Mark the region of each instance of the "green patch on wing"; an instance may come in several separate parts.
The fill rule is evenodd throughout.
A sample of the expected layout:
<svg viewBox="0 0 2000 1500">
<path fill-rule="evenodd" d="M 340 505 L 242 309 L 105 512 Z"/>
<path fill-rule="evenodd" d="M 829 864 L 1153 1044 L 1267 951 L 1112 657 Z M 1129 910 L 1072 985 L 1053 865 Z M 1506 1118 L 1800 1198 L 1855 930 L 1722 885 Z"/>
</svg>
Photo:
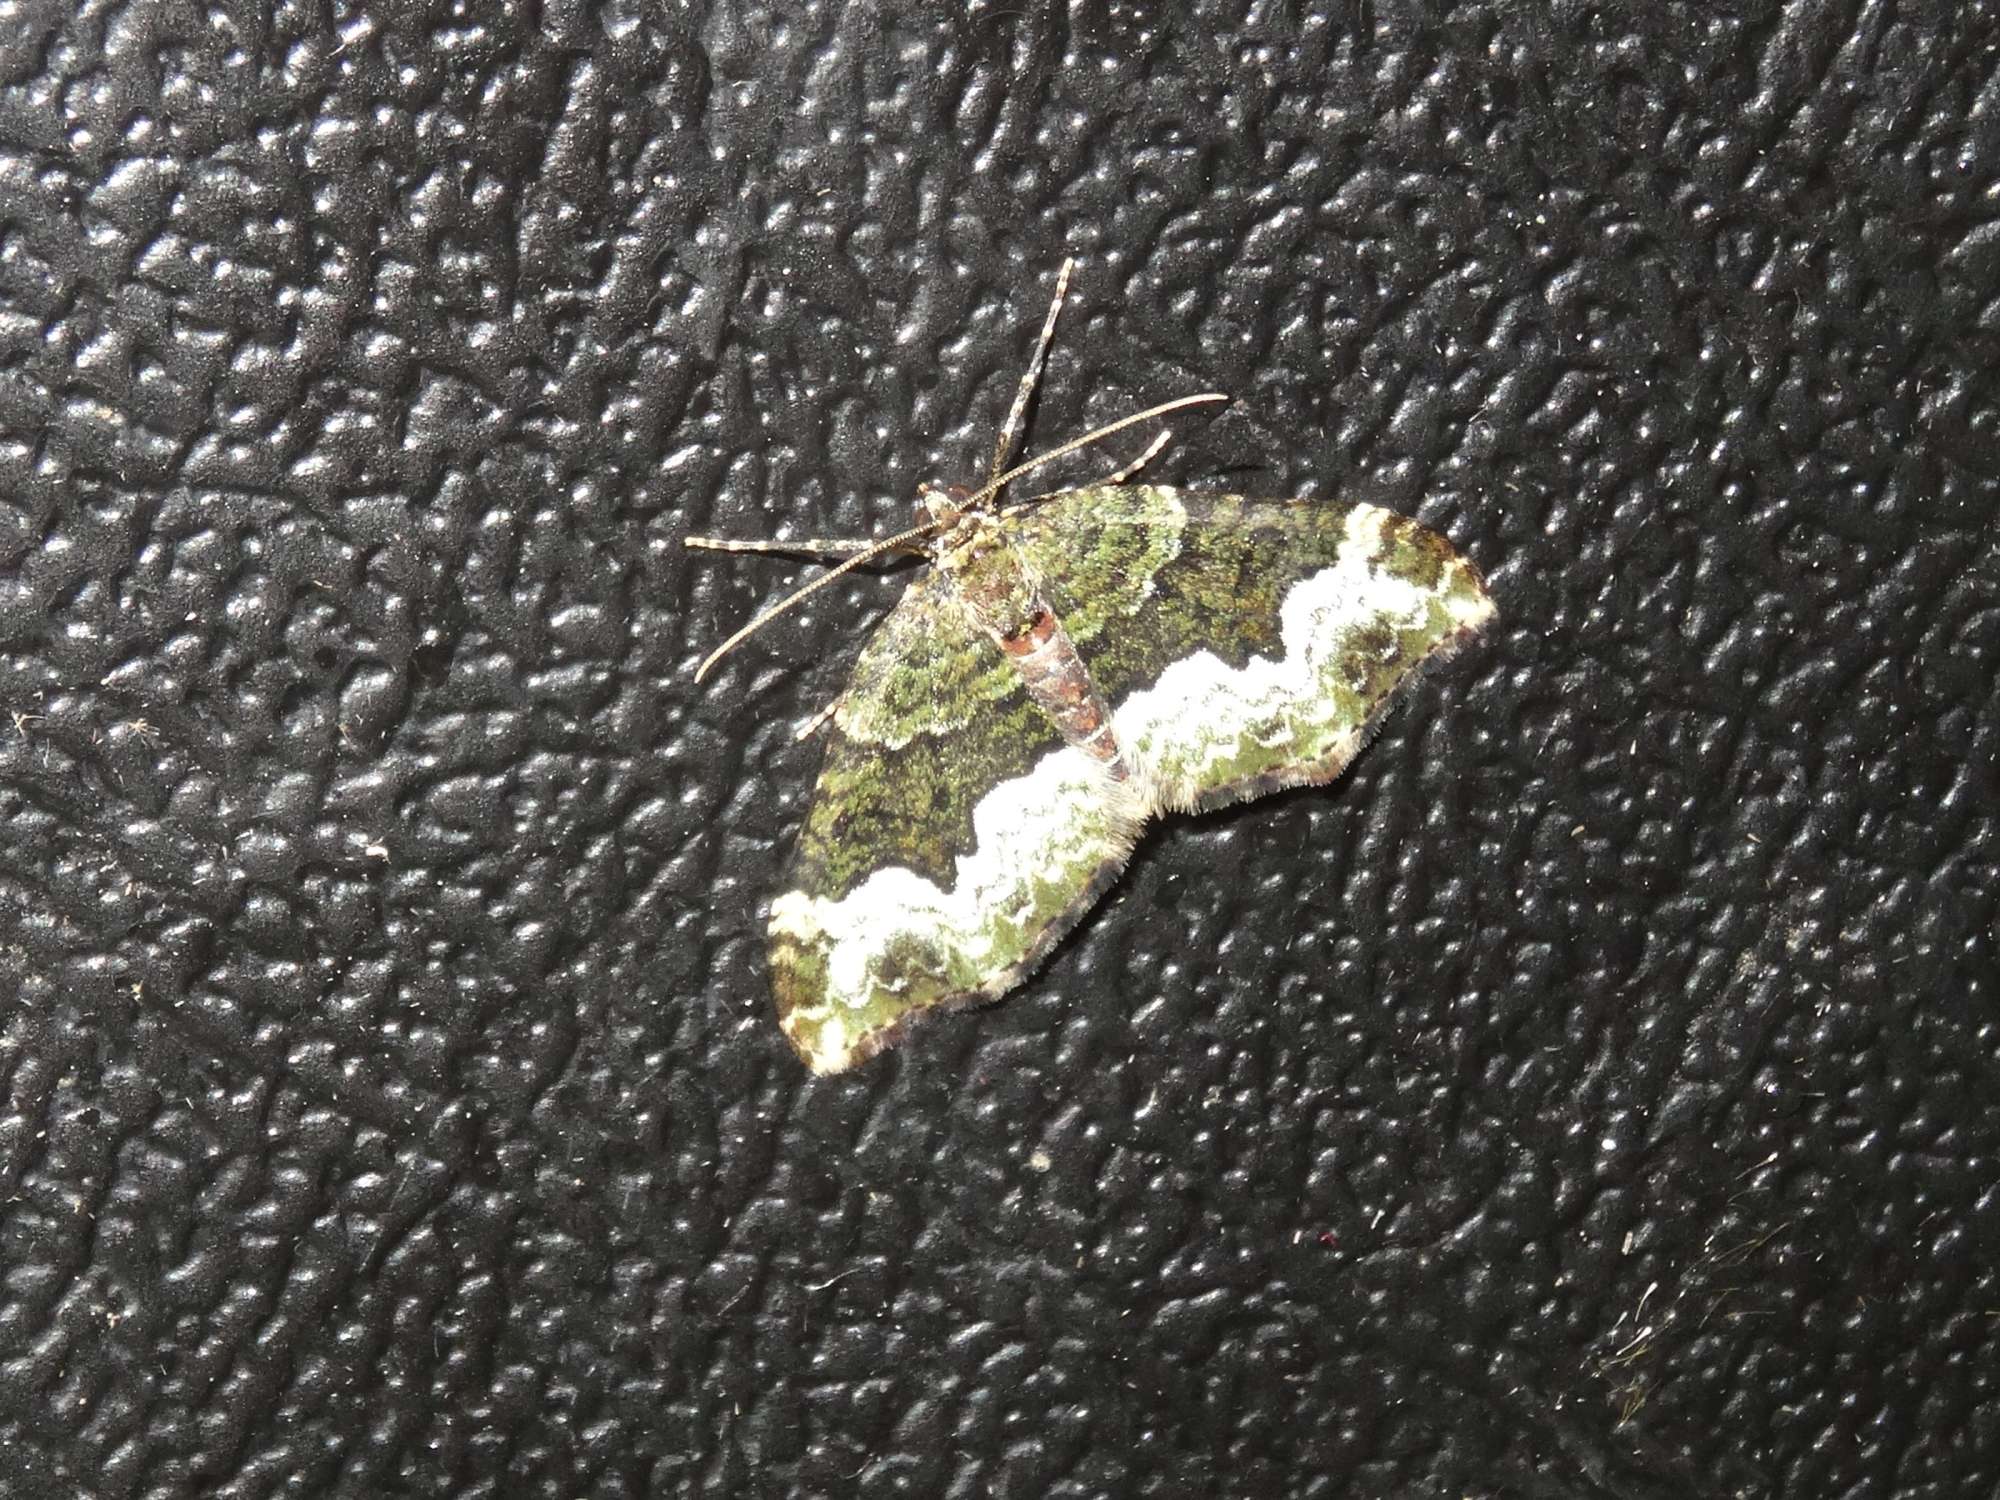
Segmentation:
<svg viewBox="0 0 2000 1500">
<path fill-rule="evenodd" d="M 1051 719 L 1029 699 L 1018 673 L 957 604 L 950 578 L 936 572 L 913 582 L 867 644 L 831 721 L 821 775 L 770 925 L 770 962 L 781 1027 L 807 1064 L 822 1073 L 853 1065 L 892 1041 L 912 1015 L 999 994 L 1073 925 L 1120 866 L 1139 824 L 1129 797 L 1064 744 Z"/>
<path fill-rule="evenodd" d="M 805 1061 L 818 1072 L 837 1071 L 874 1054 L 920 1012 L 999 995 L 1032 967 L 1087 909 L 1119 869 L 1145 816 L 1131 785 L 1112 782 L 1102 768 L 1074 749 L 1058 746 L 1022 775 L 991 786 L 981 801 L 973 845 L 946 880 L 932 880 L 903 864 L 881 863 L 858 883 L 834 896 L 800 868 L 771 907 L 771 964 L 781 1026 Z"/>
<path fill-rule="evenodd" d="M 1020 679 L 994 643 L 966 617 L 943 573 L 931 572 L 913 582 L 864 647 L 826 733 L 826 753 L 810 810 L 797 845 L 787 887 L 836 900 L 883 865 L 902 865 L 940 884 L 952 881 L 956 860 L 972 850 L 974 808 L 991 787 L 1022 774 L 1062 740 L 1053 723 L 1030 700 Z"/>
<path fill-rule="evenodd" d="M 1159 780 L 1161 806 L 1200 809 L 1285 786 L 1329 780 L 1343 769 L 1416 667 L 1476 631 L 1492 610 L 1478 577 L 1437 534 L 1380 508 L 1335 503 L 1187 494 L 1161 486 L 1130 486 L 1067 491 L 1023 511 L 1016 540 L 1027 566 L 1041 576 L 1113 714 L 1121 744 Z M 1112 556 L 1160 559 L 1141 580 L 1128 572 L 1106 589 L 1087 560 Z M 1151 534 L 1151 544 L 1133 544 L 1133 533 Z"/>
</svg>

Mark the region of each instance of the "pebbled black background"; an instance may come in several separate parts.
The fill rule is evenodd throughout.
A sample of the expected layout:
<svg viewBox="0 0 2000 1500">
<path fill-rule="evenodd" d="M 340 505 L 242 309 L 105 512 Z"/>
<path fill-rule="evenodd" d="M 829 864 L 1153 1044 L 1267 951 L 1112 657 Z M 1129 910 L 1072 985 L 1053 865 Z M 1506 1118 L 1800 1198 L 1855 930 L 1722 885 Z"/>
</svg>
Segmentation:
<svg viewBox="0 0 2000 1500">
<path fill-rule="evenodd" d="M 6 1496 L 1958 1496 L 2000 1487 L 2000 1050 L 1995 933 L 2000 817 L 2000 16 L 1989 3 L 1049 5 L 214 5 L 17 6 L 0 37 L 0 1484 Z M 1115 893 L 1033 983 L 846 1078 L 808 1081 L 766 1013 L 760 915 L 815 769 L 791 727 L 828 699 L 895 582 L 861 578 L 766 632 L 698 690 L 690 666 L 803 570 L 681 550 L 685 534 L 849 535 L 902 524 L 919 481 L 976 475 L 1065 252 L 1082 264 L 1033 432 L 1043 448 L 1150 401 L 1220 387 L 1237 405 L 1180 423 L 1157 476 L 1251 492 L 1335 496 L 1366 484 L 1452 536 L 1491 576 L 1504 616 L 1488 640 L 1432 677 L 1343 783 L 1156 831 Z"/>
</svg>

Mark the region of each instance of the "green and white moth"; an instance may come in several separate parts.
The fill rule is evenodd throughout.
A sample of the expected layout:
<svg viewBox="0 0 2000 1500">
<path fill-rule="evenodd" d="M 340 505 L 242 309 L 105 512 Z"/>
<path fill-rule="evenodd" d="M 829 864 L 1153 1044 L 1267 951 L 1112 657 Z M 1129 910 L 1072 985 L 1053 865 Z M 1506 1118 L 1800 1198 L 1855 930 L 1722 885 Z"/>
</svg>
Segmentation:
<svg viewBox="0 0 2000 1500">
<path fill-rule="evenodd" d="M 1378 506 L 1205 494 L 1126 481 L 1165 444 L 1168 434 L 1104 482 L 1010 503 L 1005 488 L 1031 470 L 1132 425 L 1224 396 L 1191 396 L 1138 413 L 1012 469 L 1007 465 L 1072 272 L 1066 261 L 1040 339 L 998 440 L 989 482 L 971 494 L 926 490 L 913 528 L 881 541 L 764 544 L 688 537 L 689 547 L 833 554 L 846 560 L 740 629 L 698 667 L 697 677 L 760 625 L 841 574 L 888 553 L 917 553 L 930 562 L 866 643 L 844 693 L 809 728 L 828 724 L 824 766 L 783 887 L 770 906 L 769 956 L 780 1027 L 814 1072 L 839 1072 L 893 1044 L 915 1018 L 931 1011 L 999 997 L 1025 977 L 1114 881 L 1147 821 L 1166 811 L 1196 811 L 1339 775 L 1414 671 L 1474 637 L 1495 611 L 1478 573 L 1437 534 Z"/>
</svg>

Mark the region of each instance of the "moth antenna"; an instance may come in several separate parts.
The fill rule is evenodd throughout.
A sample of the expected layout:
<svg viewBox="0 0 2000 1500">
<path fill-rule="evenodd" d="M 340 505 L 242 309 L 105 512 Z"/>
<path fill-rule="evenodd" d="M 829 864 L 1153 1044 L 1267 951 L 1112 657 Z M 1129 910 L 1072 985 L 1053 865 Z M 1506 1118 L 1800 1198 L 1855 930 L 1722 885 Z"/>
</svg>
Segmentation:
<svg viewBox="0 0 2000 1500">
<path fill-rule="evenodd" d="M 1101 427 L 1002 473 L 966 499 L 961 509 L 971 510 L 996 495 L 1011 481 L 1136 424 L 1191 406 L 1230 401 L 1227 393 L 1211 392 L 1179 398 L 1141 411 Z"/>
<path fill-rule="evenodd" d="M 830 720 L 840 707 L 841 699 L 836 698 L 815 713 L 795 730 L 794 743 L 801 743 L 807 740 Z"/>
<path fill-rule="evenodd" d="M 1073 258 L 1066 258 L 1059 272 L 1055 292 L 1034 353 L 1020 383 L 1008 415 L 997 437 L 992 465 L 989 471 L 989 482 L 1003 471 L 1010 457 L 1030 400 L 1041 375 L 1075 262 Z"/>
<path fill-rule="evenodd" d="M 933 519 L 875 543 L 841 562 L 819 577 L 802 586 L 761 612 L 712 651 L 697 667 L 693 677 L 699 683 L 720 659 L 765 625 L 824 587 L 876 557 L 906 545 L 937 529 L 941 521 Z"/>
<path fill-rule="evenodd" d="M 832 556 L 845 557 L 873 546 L 874 539 L 811 538 L 784 540 L 754 540 L 706 536 L 690 536 L 682 538 L 684 548 L 741 553 Z"/>
</svg>

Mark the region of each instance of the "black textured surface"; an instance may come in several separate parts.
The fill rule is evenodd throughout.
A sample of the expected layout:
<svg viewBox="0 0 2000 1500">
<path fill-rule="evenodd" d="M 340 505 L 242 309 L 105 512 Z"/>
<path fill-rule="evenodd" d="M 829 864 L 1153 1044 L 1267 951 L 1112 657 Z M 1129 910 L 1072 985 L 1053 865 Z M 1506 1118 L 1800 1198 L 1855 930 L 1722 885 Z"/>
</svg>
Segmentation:
<svg viewBox="0 0 2000 1500">
<path fill-rule="evenodd" d="M 2000 609 L 2000 18 L 1984 4 L 1132 6 L 825 7 L 137 4 L 17 7 L 0 35 L 0 1478 L 5 1495 L 1962 1496 L 2000 1486 L 2000 1015 L 1996 1015 Z M 860 581 L 767 633 L 701 691 L 689 665 L 799 570 L 680 551 L 689 531 L 804 535 L 895 526 L 922 478 L 976 473 L 1063 253 L 1084 259 L 1034 433 L 1043 446 L 1151 400 L 1222 387 L 1238 406 L 1181 428 L 1160 475 L 1274 494 L 1380 485 L 1487 568 L 1505 615 L 1490 641 L 1433 678 L 1343 784 L 1157 832 L 1118 891 L 1032 985 L 847 1078 L 808 1083 L 767 1015 L 758 913 L 814 769 L 790 726 L 828 697 L 893 582 Z"/>
</svg>

